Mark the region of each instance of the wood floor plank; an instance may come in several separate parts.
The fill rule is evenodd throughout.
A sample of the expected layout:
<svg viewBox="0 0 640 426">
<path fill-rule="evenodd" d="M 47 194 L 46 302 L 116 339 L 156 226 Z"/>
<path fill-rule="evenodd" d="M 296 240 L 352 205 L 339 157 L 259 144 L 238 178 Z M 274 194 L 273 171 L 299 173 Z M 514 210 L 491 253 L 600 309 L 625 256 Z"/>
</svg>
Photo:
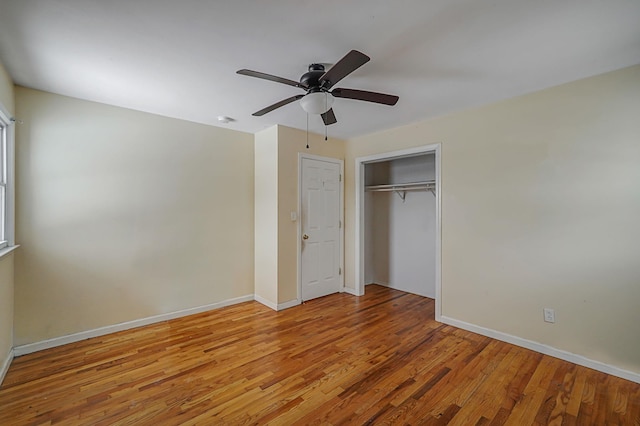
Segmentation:
<svg viewBox="0 0 640 426">
<path fill-rule="evenodd" d="M 212 311 L 86 340 L 15 358 L 0 389 L 0 424 L 4 426 L 49 424 L 82 425 L 270 424 L 275 425 L 315 424 L 346 425 L 358 424 L 499 425 L 563 424 L 568 425 L 640 425 L 640 385 L 434 321 L 434 302 L 430 299 L 372 284 L 361 298 L 338 293 L 277 313 L 253 301 Z"/>
</svg>

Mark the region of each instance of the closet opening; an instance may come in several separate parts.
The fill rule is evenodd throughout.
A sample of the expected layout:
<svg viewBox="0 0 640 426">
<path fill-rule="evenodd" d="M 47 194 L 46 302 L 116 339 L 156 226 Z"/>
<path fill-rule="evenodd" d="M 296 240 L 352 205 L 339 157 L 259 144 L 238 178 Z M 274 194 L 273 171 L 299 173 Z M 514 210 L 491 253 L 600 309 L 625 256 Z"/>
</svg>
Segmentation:
<svg viewBox="0 0 640 426">
<path fill-rule="evenodd" d="M 356 295 L 363 295 L 368 284 L 377 284 L 435 299 L 435 319 L 439 321 L 441 313 L 440 296 L 441 292 L 440 151 L 440 143 L 410 149 L 356 158 L 356 248 L 355 252 L 356 278 Z"/>
</svg>

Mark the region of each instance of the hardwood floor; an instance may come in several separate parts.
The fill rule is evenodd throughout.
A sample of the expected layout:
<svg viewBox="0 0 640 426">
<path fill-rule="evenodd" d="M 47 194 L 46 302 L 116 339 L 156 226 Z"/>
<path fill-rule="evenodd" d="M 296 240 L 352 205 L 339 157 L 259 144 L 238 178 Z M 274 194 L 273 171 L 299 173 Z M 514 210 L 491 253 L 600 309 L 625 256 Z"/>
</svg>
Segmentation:
<svg viewBox="0 0 640 426">
<path fill-rule="evenodd" d="M 366 296 L 358 298 L 345 294 L 332 295 L 277 313 L 253 301 L 247 303 L 50 349 L 14 359 L 0 391 L 0 425 L 60 424 L 73 425 L 151 424 L 155 425 L 270 424 L 350 424 L 561 425 L 640 425 L 640 385 L 531 351 L 435 322 L 433 300 L 377 286 L 368 286 Z"/>
</svg>

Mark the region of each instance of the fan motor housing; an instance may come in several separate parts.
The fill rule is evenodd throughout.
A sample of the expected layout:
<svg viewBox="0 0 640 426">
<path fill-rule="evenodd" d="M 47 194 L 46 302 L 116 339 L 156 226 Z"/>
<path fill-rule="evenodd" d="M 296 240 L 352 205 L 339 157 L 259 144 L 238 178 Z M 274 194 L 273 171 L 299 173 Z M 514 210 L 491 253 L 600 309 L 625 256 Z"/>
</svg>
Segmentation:
<svg viewBox="0 0 640 426">
<path fill-rule="evenodd" d="M 321 76 L 325 74 L 325 69 L 324 65 L 320 64 L 310 64 L 308 68 L 309 71 L 301 76 L 300 83 L 305 85 L 311 89 L 317 89 L 315 90 L 309 90 L 312 91 L 318 91 L 320 86 L 319 80 Z"/>
</svg>

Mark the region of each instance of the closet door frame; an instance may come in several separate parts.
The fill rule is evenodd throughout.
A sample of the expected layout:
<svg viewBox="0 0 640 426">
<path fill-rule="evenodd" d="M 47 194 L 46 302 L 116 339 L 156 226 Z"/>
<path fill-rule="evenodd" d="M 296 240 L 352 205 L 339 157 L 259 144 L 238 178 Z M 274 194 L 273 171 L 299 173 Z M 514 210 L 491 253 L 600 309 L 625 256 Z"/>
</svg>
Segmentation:
<svg viewBox="0 0 640 426">
<path fill-rule="evenodd" d="M 440 322 L 441 314 L 441 239 L 441 143 L 401 150 L 360 157 L 355 159 L 355 234 L 355 278 L 356 284 L 355 295 L 359 296 L 364 295 L 365 290 L 364 253 L 364 234 L 365 214 L 364 209 L 365 187 L 365 168 L 366 164 L 426 154 L 435 154 L 436 214 L 435 291 L 435 320 Z"/>
</svg>

